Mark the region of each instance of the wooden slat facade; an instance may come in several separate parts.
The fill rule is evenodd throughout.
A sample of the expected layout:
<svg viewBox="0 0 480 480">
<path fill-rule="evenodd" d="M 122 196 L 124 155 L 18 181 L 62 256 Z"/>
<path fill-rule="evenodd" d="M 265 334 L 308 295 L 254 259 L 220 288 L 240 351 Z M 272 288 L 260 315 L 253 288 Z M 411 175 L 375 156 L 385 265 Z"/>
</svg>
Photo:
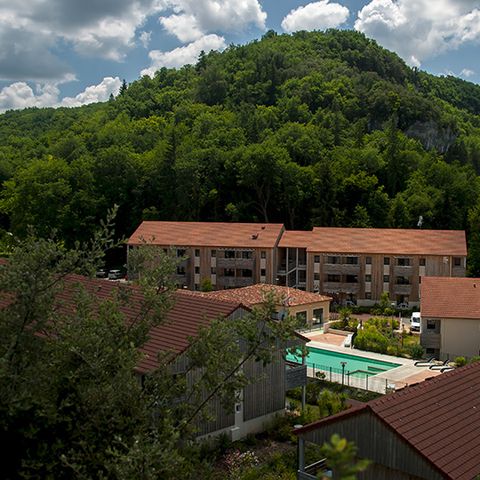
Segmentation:
<svg viewBox="0 0 480 480">
<path fill-rule="evenodd" d="M 359 480 L 443 480 L 448 477 L 444 476 L 411 446 L 373 414 L 367 410 L 320 426 L 315 430 L 301 434 L 305 440 L 321 445 L 335 433 L 355 443 L 358 448 L 358 456 L 372 461 L 370 467 L 364 472 L 358 475 Z"/>
</svg>

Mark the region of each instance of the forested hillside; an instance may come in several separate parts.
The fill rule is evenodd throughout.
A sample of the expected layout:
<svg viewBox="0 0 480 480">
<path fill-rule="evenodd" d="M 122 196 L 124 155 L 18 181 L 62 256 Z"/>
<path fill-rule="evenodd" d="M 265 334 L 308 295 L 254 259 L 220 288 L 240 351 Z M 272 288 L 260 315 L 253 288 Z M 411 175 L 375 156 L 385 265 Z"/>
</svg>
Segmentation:
<svg viewBox="0 0 480 480">
<path fill-rule="evenodd" d="M 85 238 L 114 202 L 120 206 L 117 228 L 119 235 L 129 235 L 142 219 L 266 221 L 285 222 L 288 228 L 309 228 L 313 225 L 416 228 L 421 215 L 424 228 L 468 229 L 474 254 L 480 229 L 480 86 L 451 77 L 439 78 L 407 67 L 399 57 L 354 31 L 334 31 L 278 35 L 269 31 L 260 41 L 201 56 L 197 64 L 177 70 L 161 69 L 153 79 L 144 76 L 107 103 L 72 109 L 32 109 L 0 115 L 0 179 L 3 183 L 0 205 L 2 227 L 22 236 L 30 223 L 41 234 L 48 234 L 54 227 L 67 242 Z M 480 273 L 475 254 L 470 263 L 471 273 Z"/>
</svg>

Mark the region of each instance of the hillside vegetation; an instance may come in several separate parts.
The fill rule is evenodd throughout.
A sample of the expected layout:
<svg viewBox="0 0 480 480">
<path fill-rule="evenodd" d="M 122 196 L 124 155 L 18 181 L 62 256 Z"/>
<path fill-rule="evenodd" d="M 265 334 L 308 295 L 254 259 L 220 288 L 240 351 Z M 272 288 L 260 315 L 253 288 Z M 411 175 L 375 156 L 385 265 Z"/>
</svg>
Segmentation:
<svg viewBox="0 0 480 480">
<path fill-rule="evenodd" d="M 29 109 L 0 115 L 0 179 L 3 183 L 0 205 L 2 227 L 22 236 L 30 223 L 44 236 L 54 228 L 67 243 L 87 237 L 108 208 L 115 203 L 120 206 L 117 234 L 129 235 L 142 219 L 265 221 L 285 222 L 289 228 L 309 228 L 313 225 L 416 228 L 421 215 L 423 228 L 468 229 L 472 248 L 470 273 L 480 273 L 477 251 L 480 234 L 480 86 L 451 77 L 439 78 L 406 66 L 400 58 L 355 31 L 334 31 L 279 35 L 269 31 L 261 40 L 200 56 L 198 64 L 177 70 L 161 68 L 153 79 L 142 77 L 109 102 L 72 109 Z"/>
</svg>

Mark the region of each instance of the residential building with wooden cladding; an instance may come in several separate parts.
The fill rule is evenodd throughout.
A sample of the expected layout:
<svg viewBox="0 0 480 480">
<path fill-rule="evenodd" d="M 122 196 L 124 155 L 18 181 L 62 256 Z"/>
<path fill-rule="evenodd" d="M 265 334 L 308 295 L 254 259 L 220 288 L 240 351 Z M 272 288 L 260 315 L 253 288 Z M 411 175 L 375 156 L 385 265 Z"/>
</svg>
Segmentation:
<svg viewBox="0 0 480 480">
<path fill-rule="evenodd" d="M 225 433 L 233 440 L 237 440 L 251 433 L 262 431 L 275 417 L 285 412 L 285 395 L 286 389 L 306 384 L 306 365 L 292 369 L 284 359 L 286 348 L 305 346 L 308 339 L 298 334 L 292 339 L 284 343 L 279 342 L 271 362 L 266 364 L 251 357 L 243 364 L 243 372 L 250 381 L 241 391 L 237 403 L 230 409 L 225 409 L 216 395 L 208 403 L 209 419 L 199 419 L 196 423 L 198 438 Z M 200 368 L 190 368 L 188 352 L 192 342 L 199 334 L 201 329 L 209 326 L 213 321 L 221 318 L 231 322 L 238 321 L 250 313 L 250 308 L 237 301 L 228 301 L 224 299 L 207 298 L 193 292 L 178 290 L 172 293 L 172 306 L 166 313 L 164 322 L 152 327 L 144 345 L 139 348 L 141 354 L 135 369 L 139 381 L 159 368 L 159 356 L 166 355 L 172 374 L 185 376 L 187 388 L 199 382 L 203 373 Z M 134 285 L 110 281 L 106 279 L 94 279 L 79 275 L 73 274 L 63 277 L 62 286 L 56 295 L 52 309 L 59 315 L 68 317 L 76 314 L 78 300 L 80 293 L 87 293 L 92 296 L 92 306 L 96 309 L 102 302 L 114 300 L 126 323 L 137 322 L 145 310 L 144 298 L 140 288 Z M 0 299 L 0 308 L 8 308 L 12 303 L 12 297 L 4 294 Z M 119 302 L 118 298 L 126 299 Z"/>
<path fill-rule="evenodd" d="M 333 297 L 335 301 L 341 304 L 348 300 L 361 305 L 370 305 L 379 301 L 383 292 L 388 292 L 391 300 L 399 304 L 403 302 L 418 306 L 420 277 L 433 275 L 442 276 L 465 276 L 466 259 L 467 251 L 464 231 L 346 228 L 315 227 L 311 232 L 297 231 L 286 231 L 282 236 L 278 251 L 279 278 L 282 284 L 319 292 Z"/>
<path fill-rule="evenodd" d="M 325 322 L 329 321 L 331 297 L 326 296 L 289 287 L 275 285 L 261 284 L 257 284 L 251 286 L 240 288 L 207 292 L 191 292 L 196 295 L 200 295 L 209 298 L 231 302 L 239 302 L 243 305 L 253 308 L 262 305 L 272 295 L 276 302 L 276 308 L 279 319 L 284 318 L 288 314 L 294 316 L 307 327 L 320 326 Z"/>
<path fill-rule="evenodd" d="M 465 276 L 467 250 L 465 232 L 439 230 L 314 227 L 311 231 L 286 231 L 282 224 L 261 224 L 200 222 L 143 222 L 128 241 L 129 249 L 148 243 L 166 248 L 174 247 L 180 257 L 185 254 L 188 258 L 179 267 L 177 279 L 179 285 L 192 289 L 198 289 L 205 278 L 210 279 L 215 290 L 243 287 L 257 283 L 270 283 L 328 295 L 341 305 L 350 300 L 359 305 L 371 305 L 379 301 L 383 292 L 388 292 L 390 300 L 398 304 L 407 303 L 411 306 L 419 305 L 419 286 L 421 276 L 436 276 L 459 277 Z"/>
<path fill-rule="evenodd" d="M 128 249 L 146 245 L 153 245 L 166 249 L 174 249 L 178 257 L 186 258 L 178 265 L 176 279 L 179 287 L 186 287 L 192 290 L 199 290 L 203 280 L 209 279 L 215 289 L 237 288 L 260 283 L 274 283 L 276 271 L 276 249 L 284 229 L 283 224 L 235 223 L 205 222 L 174 222 L 144 221 L 129 239 Z"/>
<path fill-rule="evenodd" d="M 299 466 L 297 476 L 298 480 L 314 480 L 322 470 L 324 462 L 305 465 L 305 441 L 321 445 L 336 434 L 354 443 L 358 449 L 358 458 L 370 459 L 371 465 L 357 477 L 363 480 L 475 480 L 480 473 L 480 443 L 478 433 L 480 426 L 480 361 L 465 367 L 430 378 L 422 382 L 349 409 L 300 428 L 295 431 L 299 439 Z"/>
<path fill-rule="evenodd" d="M 421 330 L 420 341 L 427 353 L 443 360 L 448 359 L 454 360 L 457 356 L 461 356 L 469 358 L 480 355 L 480 278 L 464 278 L 424 277 L 421 283 Z"/>
</svg>

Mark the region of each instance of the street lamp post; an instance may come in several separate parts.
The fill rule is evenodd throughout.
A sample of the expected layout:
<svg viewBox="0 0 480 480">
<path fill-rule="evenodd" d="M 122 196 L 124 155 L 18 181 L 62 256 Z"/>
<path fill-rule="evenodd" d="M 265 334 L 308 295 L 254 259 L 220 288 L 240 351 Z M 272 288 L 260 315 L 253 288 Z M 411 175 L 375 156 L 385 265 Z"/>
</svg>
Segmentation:
<svg viewBox="0 0 480 480">
<path fill-rule="evenodd" d="M 342 361 L 341 363 L 342 369 L 342 386 L 344 385 L 344 381 L 345 367 L 347 363 L 347 362 Z"/>
</svg>

